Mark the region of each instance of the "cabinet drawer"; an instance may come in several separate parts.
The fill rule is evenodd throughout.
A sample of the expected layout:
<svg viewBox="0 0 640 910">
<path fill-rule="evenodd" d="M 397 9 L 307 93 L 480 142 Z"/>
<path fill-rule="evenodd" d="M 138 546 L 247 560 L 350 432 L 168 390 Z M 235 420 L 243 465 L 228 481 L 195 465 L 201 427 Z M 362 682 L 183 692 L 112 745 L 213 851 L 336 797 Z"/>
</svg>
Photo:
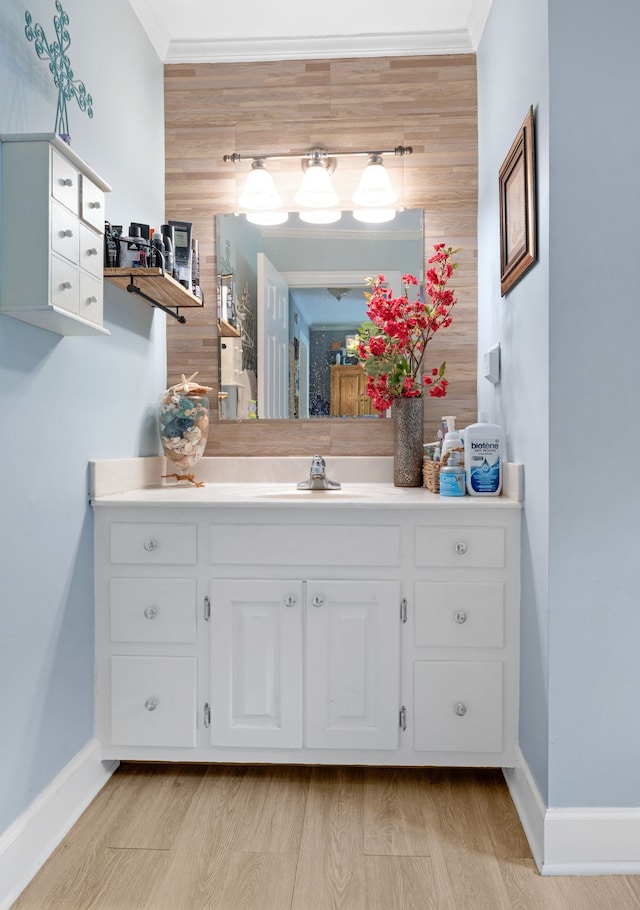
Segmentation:
<svg viewBox="0 0 640 910">
<path fill-rule="evenodd" d="M 104 194 L 86 175 L 80 174 L 80 213 L 82 220 L 96 229 L 102 231 L 104 227 L 105 216 L 104 199 Z"/>
<path fill-rule="evenodd" d="M 89 272 L 97 278 L 102 278 L 103 274 L 103 236 L 97 233 L 92 229 L 81 223 L 79 229 L 79 235 L 80 239 L 79 248 L 79 262 L 81 267 Z"/>
<path fill-rule="evenodd" d="M 103 279 L 94 277 L 94 276 L 83 271 L 79 271 L 79 295 L 78 314 L 83 318 L 98 324 L 102 324 L 103 306 Z"/>
<path fill-rule="evenodd" d="M 61 205 L 52 201 L 51 210 L 51 247 L 55 252 L 76 264 L 78 263 L 79 245 L 79 229 L 77 217 Z"/>
<path fill-rule="evenodd" d="M 245 565 L 249 554 L 252 565 L 323 566 L 397 566 L 400 562 L 400 529 L 396 526 L 347 525 L 257 524 L 215 525 L 211 526 L 211 563 L 219 565 Z"/>
<path fill-rule="evenodd" d="M 75 167 L 63 156 L 52 148 L 52 167 L 51 172 L 52 176 L 51 195 L 73 213 L 78 214 L 79 186 L 79 175 Z"/>
<path fill-rule="evenodd" d="M 51 266 L 51 285 L 50 294 L 51 304 L 72 313 L 77 314 L 79 305 L 79 290 L 78 267 L 52 253 L 50 258 Z"/>
<path fill-rule="evenodd" d="M 482 527 L 467 528 L 429 527 L 422 526 L 415 529 L 415 562 L 418 567 L 493 568 L 503 568 L 505 563 L 505 551 L 504 528 Z"/>
<path fill-rule="evenodd" d="M 415 586 L 415 621 L 414 642 L 417 647 L 469 647 L 500 648 L 504 647 L 504 585 L 500 583 L 479 583 L 417 582 Z"/>
<path fill-rule="evenodd" d="M 501 662 L 419 661 L 414 663 L 415 750 L 423 751 L 501 752 L 503 748 L 503 686 L 502 682 L 503 668 Z"/>
<path fill-rule="evenodd" d="M 192 643 L 196 642 L 196 579 L 155 579 L 145 578 L 135 579 L 110 579 L 110 593 L 109 597 L 111 638 L 112 642 Z"/>
<path fill-rule="evenodd" d="M 113 745 L 125 745 L 191 747 L 196 745 L 196 658 L 111 657 L 111 741 Z"/>
<path fill-rule="evenodd" d="M 162 523 L 121 523 L 115 522 L 110 525 L 110 557 L 112 564 L 187 565 L 196 565 L 196 526 L 192 524 Z"/>
</svg>

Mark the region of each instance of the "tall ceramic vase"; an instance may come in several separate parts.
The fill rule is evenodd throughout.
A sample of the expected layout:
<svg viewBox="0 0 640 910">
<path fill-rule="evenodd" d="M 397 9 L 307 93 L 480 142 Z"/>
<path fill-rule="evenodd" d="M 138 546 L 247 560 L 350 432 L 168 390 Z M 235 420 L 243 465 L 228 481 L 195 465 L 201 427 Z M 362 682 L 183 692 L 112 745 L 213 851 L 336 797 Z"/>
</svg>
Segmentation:
<svg viewBox="0 0 640 910">
<path fill-rule="evenodd" d="M 392 410 L 394 441 L 394 454 L 393 463 L 394 485 L 398 487 L 412 487 L 423 486 L 423 399 L 414 397 L 402 398 L 393 400 Z"/>
</svg>

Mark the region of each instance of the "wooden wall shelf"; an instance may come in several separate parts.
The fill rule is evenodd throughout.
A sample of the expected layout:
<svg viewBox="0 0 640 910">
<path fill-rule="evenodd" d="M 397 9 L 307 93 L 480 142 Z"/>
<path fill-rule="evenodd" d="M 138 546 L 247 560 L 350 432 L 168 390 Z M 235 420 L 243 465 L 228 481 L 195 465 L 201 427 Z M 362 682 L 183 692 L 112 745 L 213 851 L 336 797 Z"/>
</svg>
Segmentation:
<svg viewBox="0 0 640 910">
<path fill-rule="evenodd" d="M 143 298 L 152 305 L 156 306 L 183 323 L 187 321 L 178 315 L 172 310 L 186 307 L 203 307 L 203 301 L 191 293 L 172 277 L 162 273 L 161 268 L 104 268 L 104 274 L 105 278 L 119 287 L 131 293 L 135 293 Z"/>
<path fill-rule="evenodd" d="M 240 337 L 240 332 L 234 327 L 224 320 L 218 320 L 218 333 L 220 337 Z"/>
</svg>

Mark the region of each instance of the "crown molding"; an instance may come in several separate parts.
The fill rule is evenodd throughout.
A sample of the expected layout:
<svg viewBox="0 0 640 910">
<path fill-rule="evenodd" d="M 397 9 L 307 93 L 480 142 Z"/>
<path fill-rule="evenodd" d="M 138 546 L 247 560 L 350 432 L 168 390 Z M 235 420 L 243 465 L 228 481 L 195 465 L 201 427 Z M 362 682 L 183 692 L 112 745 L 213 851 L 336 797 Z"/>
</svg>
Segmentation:
<svg viewBox="0 0 640 910">
<path fill-rule="evenodd" d="M 492 0 L 474 0 L 469 16 L 467 26 L 473 48 L 477 50 L 481 40 L 491 7 Z"/>
<path fill-rule="evenodd" d="M 161 62 L 164 62 L 170 47 L 171 39 L 169 32 L 165 26 L 163 21 L 159 18 L 150 0 L 128 0 L 132 8 Z"/>
<path fill-rule="evenodd" d="M 252 62 L 297 59 L 361 58 L 375 56 L 419 56 L 475 53 L 475 49 L 467 28 L 445 31 L 355 35 L 346 36 L 332 35 L 313 37 L 293 37 L 214 39 L 170 40 L 163 55 L 151 36 L 152 42 L 164 64 Z M 148 0 L 131 0 L 134 8 L 143 6 Z M 490 0 L 479 1 L 490 4 Z"/>
</svg>

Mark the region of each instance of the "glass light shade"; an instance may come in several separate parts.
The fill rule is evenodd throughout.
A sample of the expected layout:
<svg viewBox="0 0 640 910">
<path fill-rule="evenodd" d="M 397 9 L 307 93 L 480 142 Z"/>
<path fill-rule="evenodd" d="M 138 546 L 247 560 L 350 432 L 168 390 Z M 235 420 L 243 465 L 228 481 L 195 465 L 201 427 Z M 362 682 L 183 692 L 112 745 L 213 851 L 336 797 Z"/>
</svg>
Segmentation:
<svg viewBox="0 0 640 910">
<path fill-rule="evenodd" d="M 315 209 L 317 210 L 301 211 L 299 214 L 300 220 L 307 223 L 316 224 L 327 224 L 334 223 L 340 220 L 342 214 L 340 210 L 334 209 Z"/>
<path fill-rule="evenodd" d="M 283 211 L 274 210 L 265 211 L 247 212 L 245 217 L 247 221 L 256 225 L 269 226 L 285 223 L 288 219 L 288 213 Z"/>
<path fill-rule="evenodd" d="M 273 179 L 265 167 L 264 162 L 255 159 L 252 164 L 252 168 L 247 178 L 243 191 L 238 200 L 240 206 L 251 211 L 262 211 L 280 208 L 282 204 L 282 199 L 277 193 Z"/>
<path fill-rule="evenodd" d="M 332 185 L 330 176 L 322 162 L 311 161 L 304 174 L 300 188 L 294 198 L 297 204 L 306 208 L 328 208 L 338 204 L 339 198 Z"/>
<path fill-rule="evenodd" d="M 397 200 L 397 194 L 393 188 L 388 174 L 382 163 L 380 156 L 371 156 L 369 163 L 364 169 L 358 186 L 352 197 L 353 201 L 360 207 L 389 206 Z"/>
<path fill-rule="evenodd" d="M 390 221 L 394 219 L 396 215 L 395 209 L 381 208 L 362 208 L 353 211 L 353 216 L 355 220 L 365 223 L 382 223 Z"/>
</svg>

